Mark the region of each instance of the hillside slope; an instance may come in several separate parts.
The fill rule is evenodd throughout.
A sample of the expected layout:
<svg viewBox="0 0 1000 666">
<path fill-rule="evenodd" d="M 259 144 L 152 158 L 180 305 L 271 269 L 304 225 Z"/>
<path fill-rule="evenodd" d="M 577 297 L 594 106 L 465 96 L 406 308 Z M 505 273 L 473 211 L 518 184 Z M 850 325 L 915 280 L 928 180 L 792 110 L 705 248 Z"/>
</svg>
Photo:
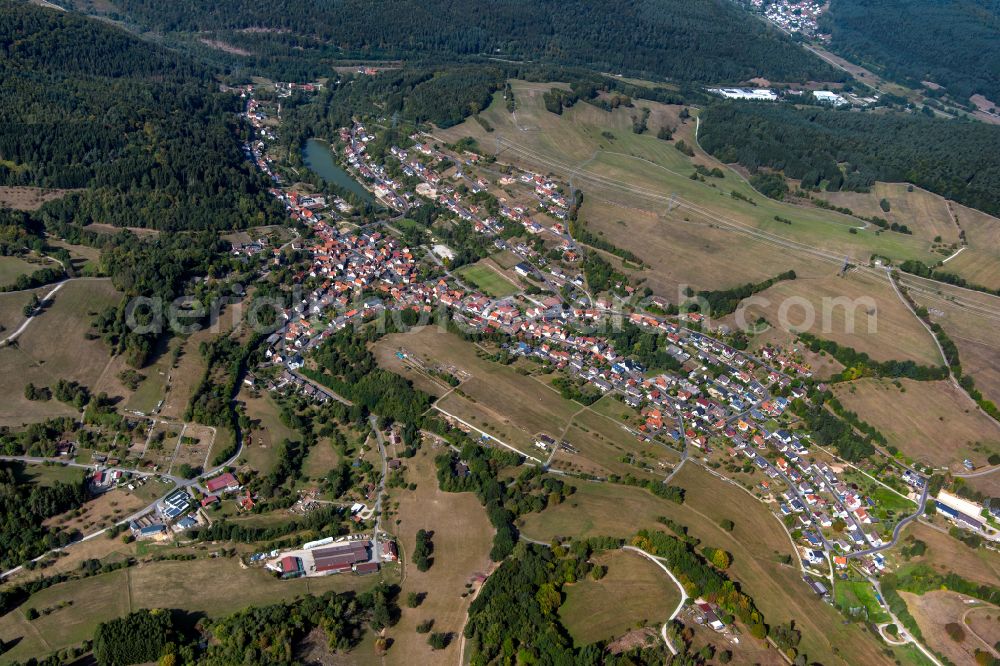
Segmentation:
<svg viewBox="0 0 1000 666">
<path fill-rule="evenodd" d="M 973 94 L 981 94 L 1000 104 L 1000 2 L 992 0 L 898 0 L 891 2 L 880 0 L 834 0 L 820 24 L 831 33 L 833 50 L 895 78 L 919 85 L 924 80 L 942 86 L 964 102 Z"/>
<path fill-rule="evenodd" d="M 113 0 L 113 15 L 160 33 L 199 33 L 198 37 L 232 45 L 229 52 L 246 51 L 273 66 L 287 58 L 289 70 L 300 71 L 303 58 L 361 57 L 372 58 L 433 58 L 437 60 L 477 55 L 585 66 L 604 71 L 651 75 L 698 81 L 738 81 L 760 76 L 781 80 L 840 80 L 844 75 L 796 46 L 790 39 L 760 22 L 748 20 L 737 6 L 723 0 L 625 0 L 614 3 L 595 3 L 582 0 L 500 0 L 472 2 L 455 0 L 289 0 L 279 3 L 262 3 L 251 0 L 220 0 L 211 4 L 195 0 Z"/>
<path fill-rule="evenodd" d="M 219 92 L 208 71 L 188 59 L 142 41 L 122 30 L 68 13 L 7 0 L 0 1 L 0 184 L 86 189 L 68 201 L 78 221 L 173 229 L 232 228 L 264 220 L 270 203 L 262 180 L 244 159 L 234 122 L 239 100 Z"/>
</svg>

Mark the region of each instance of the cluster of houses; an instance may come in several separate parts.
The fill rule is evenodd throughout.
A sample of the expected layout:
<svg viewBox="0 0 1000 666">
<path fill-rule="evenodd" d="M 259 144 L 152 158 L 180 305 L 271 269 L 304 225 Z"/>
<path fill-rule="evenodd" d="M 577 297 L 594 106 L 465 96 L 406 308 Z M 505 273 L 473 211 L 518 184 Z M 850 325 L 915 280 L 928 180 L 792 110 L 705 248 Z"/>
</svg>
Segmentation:
<svg viewBox="0 0 1000 666">
<path fill-rule="evenodd" d="M 129 526 L 131 533 L 136 539 L 147 540 L 165 540 L 173 533 L 178 533 L 210 522 L 203 509 L 218 503 L 223 495 L 237 493 L 243 488 L 231 472 L 223 472 L 205 481 L 201 502 L 195 499 L 186 487 L 177 488 L 157 503 L 152 509 L 130 521 Z"/>
<path fill-rule="evenodd" d="M 279 190 L 289 210 L 314 229 L 316 241 L 304 250 L 312 255 L 311 264 L 294 278 L 312 285 L 309 295 L 283 312 L 283 326 L 268 339 L 266 357 L 283 368 L 271 389 L 293 385 L 321 401 L 333 397 L 297 375 L 306 354 L 335 331 L 387 309 L 409 309 L 426 314 L 443 308 L 472 329 L 507 333 L 510 353 L 538 358 L 603 394 L 614 394 L 641 413 L 644 421 L 630 431 L 641 441 L 656 441 L 697 455 L 743 457 L 766 477 L 760 488 L 775 500 L 776 510 L 801 532 L 804 561 L 816 564 L 830 560 L 845 568 L 848 557 L 875 571 L 885 564 L 877 549 L 883 546 L 873 500 L 840 477 L 841 472 L 825 462 L 808 462 L 808 440 L 776 426 L 793 399 L 806 396 L 797 380 L 810 378 L 811 370 L 796 352 L 767 345 L 754 356 L 738 350 L 713 337 L 683 326 L 677 319 L 638 313 L 624 315 L 630 324 L 664 336 L 664 348 L 682 370 L 649 376 L 641 363 L 616 349 L 609 338 L 585 333 L 606 317 L 621 316 L 606 299 L 592 304 L 551 296 L 538 300 L 519 297 L 494 298 L 472 290 L 448 274 L 422 279 L 417 269 L 418 255 L 399 240 L 378 231 L 342 231 L 321 216 L 304 214 L 303 201 Z M 499 220 L 493 220 L 449 183 L 455 177 L 464 179 L 468 192 L 479 193 L 489 184 L 463 176 L 460 165 L 455 175 L 445 180 L 435 167 L 448 161 L 446 154 L 422 142 L 408 149 L 390 148 L 387 159 L 397 159 L 405 175 L 419 179 L 423 196 L 434 198 L 457 217 L 471 221 L 481 233 L 496 234 L 506 223 L 520 223 L 530 232 L 534 222 L 523 208 L 501 205 Z M 349 164 L 372 187 L 382 187 L 381 198 L 398 209 L 417 196 L 387 174 L 399 172 L 371 159 L 365 146 L 375 139 L 361 124 L 340 130 Z M 527 184 L 551 212 L 567 209 L 559 187 L 547 178 L 524 172 L 504 175 L 500 185 Z M 558 222 L 547 229 L 561 241 L 564 252 L 575 251 L 572 239 Z M 902 479 L 919 495 L 924 479 L 914 473 Z M 536 444 L 547 451 L 564 444 L 546 436 Z M 526 262 L 520 265 L 523 275 L 537 275 L 536 267 Z M 698 313 L 683 316 L 697 324 Z M 582 283 L 562 275 L 565 284 Z M 509 247 L 499 237 L 497 247 Z"/>
<path fill-rule="evenodd" d="M 751 6 L 763 13 L 766 18 L 788 32 L 796 33 L 800 32 L 806 35 L 811 36 L 816 34 L 818 17 L 824 12 L 825 4 L 814 0 L 751 0 Z"/>
</svg>

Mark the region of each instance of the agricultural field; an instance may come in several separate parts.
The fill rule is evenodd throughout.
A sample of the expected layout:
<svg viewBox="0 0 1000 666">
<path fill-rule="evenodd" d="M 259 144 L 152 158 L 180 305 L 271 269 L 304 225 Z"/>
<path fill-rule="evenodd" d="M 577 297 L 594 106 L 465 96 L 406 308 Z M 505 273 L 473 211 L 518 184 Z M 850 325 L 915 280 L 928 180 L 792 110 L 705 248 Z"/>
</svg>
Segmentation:
<svg viewBox="0 0 1000 666">
<path fill-rule="evenodd" d="M 111 365 L 109 351 L 100 339 L 88 340 L 85 336 L 90 329 L 92 316 L 109 307 L 117 305 L 121 296 L 107 279 L 67 281 L 55 295 L 50 305 L 34 318 L 18 339 L 16 345 L 0 348 L 0 376 L 6 378 L 0 394 L 0 425 L 15 426 L 37 421 L 53 416 L 74 414 L 76 410 L 53 399 L 47 402 L 33 402 L 24 398 L 24 389 L 29 382 L 39 386 L 52 386 L 60 379 L 74 380 L 91 388 L 98 386 Z"/>
<path fill-rule="evenodd" d="M 611 474 L 625 475 L 630 473 L 641 478 L 660 478 L 670 471 L 680 458 L 679 453 L 663 444 L 641 442 L 619 422 L 589 409 L 583 409 L 574 416 L 572 424 L 564 432 L 562 437 L 580 452 L 572 453 L 560 450 L 552 459 L 553 468 L 589 473 L 604 478 Z"/>
<path fill-rule="evenodd" d="M 552 453 L 535 447 L 536 435 L 543 433 L 556 440 L 564 440 L 578 449 L 578 454 L 559 451 L 552 458 L 553 466 L 560 469 L 583 471 L 600 476 L 631 473 L 643 477 L 664 476 L 678 459 L 677 453 L 661 444 L 639 442 L 610 411 L 603 415 L 580 404 L 564 399 L 547 382 L 548 377 L 537 378 L 519 373 L 516 369 L 481 358 L 476 347 L 434 327 L 426 327 L 416 332 L 387 336 L 376 343 L 375 354 L 382 365 L 412 380 L 421 389 L 426 385 L 441 397 L 436 404 L 441 411 L 485 432 L 530 457 L 544 461 Z M 436 369 L 461 379 L 460 385 L 453 389 L 428 373 L 426 369 Z M 396 353 L 405 349 L 406 359 L 400 359 Z"/>
<path fill-rule="evenodd" d="M 900 387 L 888 380 L 864 379 L 836 385 L 833 392 L 847 409 L 857 413 L 860 419 L 873 425 L 885 435 L 889 443 L 914 460 L 935 467 L 950 467 L 954 472 L 962 469 L 962 461 L 969 458 L 977 467 L 985 465 L 990 454 L 1000 452 L 1000 426 L 980 410 L 968 396 L 949 381 L 923 382 L 905 379 L 899 381 Z"/>
<path fill-rule="evenodd" d="M 1000 610 L 993 606 L 982 604 L 970 605 L 968 597 L 954 592 L 941 590 L 933 590 L 921 595 L 901 591 L 900 596 L 906 601 L 907 607 L 919 626 L 927 647 L 945 656 L 951 663 L 958 664 L 976 663 L 975 653 L 980 650 L 990 652 L 994 657 L 998 654 L 992 644 L 988 643 L 976 633 L 966 623 L 966 618 L 978 607 L 977 614 L 981 614 L 987 609 L 994 612 Z M 997 634 L 995 629 L 990 633 Z"/>
<path fill-rule="evenodd" d="M 392 354 L 402 347 L 411 359 L 427 366 L 436 365 L 462 379 L 461 385 L 437 403 L 442 410 L 483 429 L 526 453 L 537 452 L 534 446 L 534 436 L 541 431 L 556 436 L 582 406 L 564 399 L 555 391 L 532 378 L 518 373 L 512 368 L 480 358 L 477 354 L 477 347 L 435 327 L 424 327 L 418 331 L 385 336 L 376 345 L 376 349 L 391 350 Z M 384 351 L 376 354 L 380 359 L 386 356 Z"/>
<path fill-rule="evenodd" d="M 22 660 L 78 644 L 91 638 L 98 623 L 141 608 L 177 608 L 210 616 L 224 615 L 250 605 L 263 605 L 293 598 L 304 593 L 320 594 L 329 590 L 344 591 L 363 591 L 378 581 L 378 576 L 361 577 L 350 575 L 281 581 L 260 569 L 241 569 L 235 560 L 220 558 L 188 562 L 147 562 L 131 568 L 52 586 L 35 594 L 19 608 L 0 618 L 0 638 L 6 643 L 19 640 L 3 657 L 4 661 Z M 26 621 L 24 613 L 29 608 L 52 611 L 33 621 Z"/>
<path fill-rule="evenodd" d="M 779 283 L 757 294 L 744 310 L 744 321 L 753 322 L 761 315 L 773 326 L 784 331 L 809 331 L 818 338 L 830 340 L 868 354 L 877 361 L 912 360 L 920 364 L 940 366 L 943 362 L 931 336 L 895 293 L 886 277 L 866 272 L 852 271 L 841 277 L 831 274 L 824 276 L 799 275 L 798 279 Z"/>
<path fill-rule="evenodd" d="M 470 282 L 489 296 L 501 298 L 512 295 L 520 289 L 503 275 L 503 270 L 489 259 L 484 259 L 476 263 L 463 267 L 457 271 L 459 277 Z"/>
<path fill-rule="evenodd" d="M 607 567 L 607 574 L 599 581 L 586 578 L 564 588 L 565 599 L 557 614 L 577 645 L 585 645 L 596 641 L 613 639 L 640 625 L 650 625 L 659 628 L 675 609 L 680 599 L 680 593 L 676 586 L 660 568 L 641 555 L 630 551 L 610 551 L 592 558 L 595 563 Z"/>
<path fill-rule="evenodd" d="M 695 119 L 680 120 L 680 107 L 639 100 L 635 106 L 650 108 L 649 130 L 640 136 L 632 132 L 632 118 L 639 110 L 621 107 L 610 113 L 580 102 L 558 116 L 545 110 L 541 95 L 554 85 L 512 81 L 519 108 L 514 115 L 507 112 L 501 99 L 481 114 L 495 130 L 489 134 L 474 119 L 434 134 L 447 142 L 472 136 L 486 149 L 500 141 L 499 160 L 568 178 L 586 193 L 581 218 L 594 232 L 633 252 L 652 266 L 647 277 L 652 288 L 672 297 L 671 284 L 690 284 L 700 289 L 726 287 L 752 280 L 765 270 L 774 273 L 819 259 L 835 272 L 847 255 L 866 262 L 873 252 L 896 259 L 913 258 L 932 260 L 928 242 L 901 234 L 882 234 L 851 228 L 862 226 L 856 219 L 836 213 L 772 201 L 755 192 L 741 176 L 696 148 Z M 722 170 L 722 178 L 708 176 L 703 181 L 689 178 L 696 164 Z M 726 254 L 706 260 L 704 233 L 711 234 L 707 240 Z M 677 129 L 673 141 L 661 141 L 655 135 L 663 124 Z M 674 147 L 680 139 L 693 148 L 694 156 L 689 158 Z"/>
<path fill-rule="evenodd" d="M 683 506 L 657 498 L 645 490 L 606 483 L 577 482 L 577 492 L 561 504 L 524 517 L 519 529 L 530 538 L 547 541 L 558 536 L 587 537 L 604 535 L 628 538 L 641 528 L 666 530 L 655 518 L 666 516 L 688 527 L 688 532 L 704 545 L 724 548 L 733 555 L 733 563 L 728 571 L 754 599 L 768 623 L 782 623 L 793 619 L 803 634 L 801 649 L 812 659 L 827 664 L 877 663 L 881 659 L 877 642 L 855 625 L 845 624 L 839 612 L 819 600 L 801 580 L 788 537 L 777 518 L 741 488 L 713 477 L 696 465 L 688 463 L 671 482 L 685 488 L 687 494 Z M 734 530 L 728 533 L 718 525 L 725 518 L 734 520 Z M 791 556 L 793 564 L 787 565 L 780 560 L 781 556 Z M 839 646 L 836 653 L 830 645 Z"/>
<path fill-rule="evenodd" d="M 398 624 L 388 631 L 394 643 L 385 659 L 390 664 L 458 662 L 467 610 L 484 576 L 488 575 L 494 566 L 489 557 L 494 532 L 479 501 L 473 493 L 446 493 L 438 488 L 434 458 L 440 452 L 426 442 L 414 458 L 406 459 L 404 476 L 408 483 L 416 483 L 416 490 L 397 488 L 390 491 L 391 505 L 397 507 L 391 520 L 386 522 L 397 537 L 401 562 L 404 571 L 400 599 L 403 614 Z M 432 532 L 433 563 L 427 571 L 421 573 L 411 561 L 416 534 L 421 528 Z M 427 634 L 416 633 L 416 626 L 428 620 L 434 620 L 432 631 L 452 633 L 452 640 L 444 651 L 433 652 L 427 642 Z M 412 592 L 427 595 L 417 608 L 407 608 L 406 597 Z"/>
</svg>

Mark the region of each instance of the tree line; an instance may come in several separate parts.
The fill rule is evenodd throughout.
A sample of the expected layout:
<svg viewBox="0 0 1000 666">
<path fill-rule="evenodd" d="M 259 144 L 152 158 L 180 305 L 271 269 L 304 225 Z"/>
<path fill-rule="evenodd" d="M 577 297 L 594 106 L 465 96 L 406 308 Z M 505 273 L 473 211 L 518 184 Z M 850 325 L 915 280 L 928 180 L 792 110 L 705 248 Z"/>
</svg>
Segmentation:
<svg viewBox="0 0 1000 666">
<path fill-rule="evenodd" d="M 817 107 L 798 108 L 790 104 L 761 104 L 726 102 L 713 104 L 703 111 L 699 140 L 703 148 L 725 163 L 737 162 L 756 173 L 762 166 L 781 171 L 788 177 L 801 180 L 803 189 L 868 191 L 876 181 L 911 183 L 974 208 L 995 214 L 1000 212 L 1000 126 L 957 120 L 940 120 L 907 113 L 861 113 Z"/>
</svg>

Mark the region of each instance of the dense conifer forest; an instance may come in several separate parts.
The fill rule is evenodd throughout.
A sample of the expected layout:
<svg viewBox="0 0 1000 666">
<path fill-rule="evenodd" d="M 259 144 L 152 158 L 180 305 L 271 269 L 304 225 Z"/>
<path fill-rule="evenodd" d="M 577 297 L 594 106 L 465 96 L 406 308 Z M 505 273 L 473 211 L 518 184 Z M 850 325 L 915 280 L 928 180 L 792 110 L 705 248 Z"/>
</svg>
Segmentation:
<svg viewBox="0 0 1000 666">
<path fill-rule="evenodd" d="M 1000 105 L 1000 3 L 995 0 L 896 0 L 892 3 L 881 0 L 833 0 L 828 13 L 822 17 L 820 27 L 831 34 L 831 46 L 834 50 L 892 77 L 919 86 L 922 81 L 930 81 L 944 87 L 961 101 L 967 101 L 970 95 L 981 94 Z"/>
<path fill-rule="evenodd" d="M 720 0 L 663 0 L 653 3 L 634 0 L 612 3 L 595 3 L 582 0 L 505 0 L 476 3 L 472 12 L 469 3 L 452 0 L 291 0 L 280 3 L 263 3 L 250 0 L 225 0 L 209 3 L 193 0 L 117 0 L 109 14 L 162 33 L 212 32 L 214 38 L 251 54 L 243 60 L 303 74 L 303 63 L 334 58 L 458 58 L 480 55 L 517 60 L 537 60 L 590 67 L 595 70 L 704 81 L 738 81 L 762 75 L 775 80 L 841 80 L 844 75 L 798 47 L 788 38 L 763 23 L 746 19 L 734 4 Z"/>
<path fill-rule="evenodd" d="M 977 122 L 936 120 L 921 115 L 861 113 L 811 107 L 797 108 L 789 104 L 771 104 L 724 103 L 711 106 L 703 112 L 699 137 L 702 147 L 724 162 L 738 162 L 752 171 L 765 167 L 781 170 L 789 177 L 802 180 L 803 188 L 822 186 L 829 191 L 850 190 L 864 191 L 876 181 L 909 182 L 974 208 L 995 214 L 1000 212 L 1000 127 Z"/>
<path fill-rule="evenodd" d="M 0 2 L 0 185 L 26 185 L 57 188 L 86 188 L 75 197 L 74 216 L 77 223 L 97 222 L 164 229 L 222 229 L 265 223 L 278 212 L 265 191 L 264 183 L 244 157 L 238 139 L 235 113 L 240 109 L 237 97 L 220 93 L 209 71 L 184 57 L 156 47 L 116 28 L 71 14 L 4 0 Z"/>
</svg>

